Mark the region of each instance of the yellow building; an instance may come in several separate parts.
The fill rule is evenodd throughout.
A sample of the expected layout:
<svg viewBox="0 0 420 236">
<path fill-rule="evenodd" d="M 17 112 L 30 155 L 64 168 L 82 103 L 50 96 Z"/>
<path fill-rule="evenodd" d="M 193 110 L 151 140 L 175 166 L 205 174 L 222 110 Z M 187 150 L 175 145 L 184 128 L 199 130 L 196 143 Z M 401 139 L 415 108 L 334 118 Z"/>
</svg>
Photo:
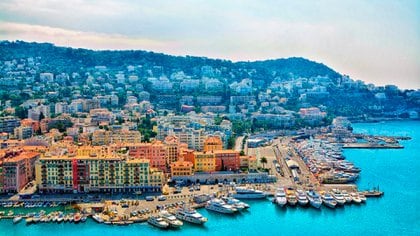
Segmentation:
<svg viewBox="0 0 420 236">
<path fill-rule="evenodd" d="M 130 158 L 125 155 L 100 155 L 93 154 L 86 156 L 75 156 L 73 157 L 64 155 L 58 156 L 45 156 L 39 159 L 35 166 L 36 174 L 36 183 L 40 192 L 118 192 L 160 190 L 163 185 L 165 180 L 163 172 L 156 170 L 150 168 L 150 160 Z"/>
<path fill-rule="evenodd" d="M 198 152 L 194 152 L 194 170 L 197 172 L 211 172 L 216 170 L 216 161 L 215 154 L 213 153 Z"/>
<path fill-rule="evenodd" d="M 257 160 L 255 156 L 240 156 L 240 168 L 243 169 L 249 169 L 247 170 L 251 171 L 257 170 Z"/>
<path fill-rule="evenodd" d="M 95 145 L 106 145 L 114 143 L 140 143 L 141 141 L 141 135 L 139 131 L 127 131 L 125 130 L 116 132 L 112 131 L 108 131 L 100 129 L 93 132 L 92 137 L 92 144 Z"/>
</svg>

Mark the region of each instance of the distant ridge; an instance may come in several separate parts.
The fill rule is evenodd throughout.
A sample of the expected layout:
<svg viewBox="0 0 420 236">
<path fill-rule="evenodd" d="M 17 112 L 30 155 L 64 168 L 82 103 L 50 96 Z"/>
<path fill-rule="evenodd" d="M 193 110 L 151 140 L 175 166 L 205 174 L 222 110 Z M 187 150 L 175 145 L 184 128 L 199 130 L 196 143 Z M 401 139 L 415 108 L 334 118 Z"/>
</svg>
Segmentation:
<svg viewBox="0 0 420 236">
<path fill-rule="evenodd" d="M 91 67 L 101 65 L 116 69 L 131 65 L 135 65 L 162 66 L 166 69 L 180 69 L 188 73 L 195 68 L 205 66 L 211 66 L 217 68 L 228 67 L 236 69 L 255 69 L 259 72 L 257 77 L 266 80 L 273 77 L 289 78 L 327 76 L 333 79 L 341 76 L 340 74 L 322 63 L 318 63 L 301 57 L 296 57 L 247 62 L 233 62 L 229 60 L 215 59 L 193 56 L 175 56 L 159 53 L 140 50 L 95 50 L 65 47 L 59 47 L 49 43 L 41 43 L 18 41 L 0 41 L 0 60 L 9 60 L 17 58 L 37 57 L 41 57 L 44 63 L 50 65 L 55 65 L 51 68 L 46 68 L 53 72 L 59 68 L 61 72 L 71 72 L 81 68 Z"/>
</svg>

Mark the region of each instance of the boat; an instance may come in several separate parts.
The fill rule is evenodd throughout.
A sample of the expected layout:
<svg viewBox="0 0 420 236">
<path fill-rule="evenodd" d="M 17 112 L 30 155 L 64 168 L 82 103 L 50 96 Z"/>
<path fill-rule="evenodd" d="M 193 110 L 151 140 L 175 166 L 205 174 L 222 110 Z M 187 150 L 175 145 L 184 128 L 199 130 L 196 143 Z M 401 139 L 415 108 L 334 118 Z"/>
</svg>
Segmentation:
<svg viewBox="0 0 420 236">
<path fill-rule="evenodd" d="M 274 199 L 274 202 L 278 205 L 282 207 L 286 205 L 287 203 L 286 192 L 285 194 L 284 188 L 278 188 L 276 191 Z"/>
<path fill-rule="evenodd" d="M 13 223 L 15 224 L 19 223 L 22 219 L 24 217 L 20 216 L 17 216 L 13 218 Z"/>
<path fill-rule="evenodd" d="M 304 206 L 306 206 L 309 202 L 309 201 L 306 194 L 303 190 L 298 189 L 296 192 L 296 197 L 299 205 Z"/>
<path fill-rule="evenodd" d="M 297 200 L 296 195 L 294 190 L 290 189 L 286 190 L 286 198 L 289 205 L 294 206 L 297 204 Z"/>
<path fill-rule="evenodd" d="M 235 188 L 236 192 L 237 193 L 233 194 L 233 197 L 239 199 L 261 199 L 266 197 L 266 195 L 264 192 L 250 188 L 241 187 L 237 187 Z"/>
<path fill-rule="evenodd" d="M 350 194 L 352 198 L 352 201 L 358 204 L 360 204 L 362 201 L 360 198 L 359 194 L 354 192 L 355 193 L 352 193 Z"/>
<path fill-rule="evenodd" d="M 194 209 L 192 208 L 178 208 L 180 209 L 176 210 L 175 215 L 178 219 L 189 222 L 189 223 L 198 224 L 203 224 L 208 221 L 206 217 L 204 217 Z"/>
<path fill-rule="evenodd" d="M 247 208 L 251 207 L 247 204 L 239 200 L 232 197 L 222 197 L 222 200 L 227 204 L 231 205 L 235 208 L 239 210 L 249 209 Z"/>
<path fill-rule="evenodd" d="M 363 193 L 359 193 L 359 198 L 360 198 L 362 203 L 366 202 L 367 198 L 366 197 Z"/>
<path fill-rule="evenodd" d="M 334 198 L 330 193 L 326 193 L 322 195 L 322 199 L 324 204 L 328 207 L 333 208 L 335 208 L 337 204 L 337 202 Z"/>
<path fill-rule="evenodd" d="M 159 228 L 165 229 L 169 227 L 169 223 L 166 222 L 163 218 L 154 216 L 151 216 L 150 218 L 149 216 L 148 223 Z"/>
<path fill-rule="evenodd" d="M 75 213 L 77 214 L 74 214 L 73 220 L 75 223 L 79 223 L 81 219 L 81 214 L 79 213 Z"/>
<path fill-rule="evenodd" d="M 59 212 L 57 218 L 57 222 L 60 223 L 64 220 L 64 214 L 61 212 Z"/>
<path fill-rule="evenodd" d="M 165 210 L 163 210 L 159 212 L 159 217 L 163 218 L 169 225 L 170 227 L 175 228 L 179 228 L 184 224 L 179 220 L 175 217 L 175 216 L 171 214 L 167 211 Z"/>
<path fill-rule="evenodd" d="M 351 203 L 352 201 L 352 197 L 350 196 L 351 195 L 346 192 L 348 191 L 343 190 L 342 193 L 343 196 L 346 201 L 346 203 Z"/>
<path fill-rule="evenodd" d="M 340 205 L 344 205 L 346 203 L 346 199 L 345 199 L 343 194 L 337 191 L 330 194 L 332 195 L 332 196 L 339 206 Z"/>
<path fill-rule="evenodd" d="M 27 225 L 28 224 L 32 224 L 33 222 L 33 217 L 29 217 L 25 219 Z"/>
<path fill-rule="evenodd" d="M 208 201 L 205 207 L 208 210 L 226 214 L 232 214 L 238 211 L 237 210 L 237 209 L 227 204 L 222 200 L 220 199 L 215 198 L 209 201 Z"/>
<path fill-rule="evenodd" d="M 7 216 L 13 216 L 14 214 L 15 213 L 11 210 L 9 210 Z"/>
<path fill-rule="evenodd" d="M 319 209 L 321 207 L 322 203 L 322 202 L 321 198 L 317 192 L 313 190 L 309 190 L 308 192 L 307 190 L 307 195 L 310 205 L 314 207 L 315 208 Z"/>
<path fill-rule="evenodd" d="M 103 223 L 104 221 L 102 218 L 99 214 L 94 214 L 92 217 L 95 221 L 99 223 Z"/>
<path fill-rule="evenodd" d="M 87 220 L 87 216 L 86 215 L 82 215 L 80 219 L 82 221 L 80 222 L 85 222 Z"/>
</svg>

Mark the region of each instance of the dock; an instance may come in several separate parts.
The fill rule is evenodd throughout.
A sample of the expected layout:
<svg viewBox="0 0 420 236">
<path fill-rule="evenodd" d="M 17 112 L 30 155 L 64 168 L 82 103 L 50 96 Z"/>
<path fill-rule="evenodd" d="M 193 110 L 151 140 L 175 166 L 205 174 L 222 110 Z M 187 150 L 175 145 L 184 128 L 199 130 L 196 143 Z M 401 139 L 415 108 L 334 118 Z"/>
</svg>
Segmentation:
<svg viewBox="0 0 420 236">
<path fill-rule="evenodd" d="M 400 149 L 404 148 L 403 146 L 397 143 L 384 143 L 386 144 L 378 143 L 345 143 L 343 146 L 343 148 L 350 149 Z"/>
</svg>

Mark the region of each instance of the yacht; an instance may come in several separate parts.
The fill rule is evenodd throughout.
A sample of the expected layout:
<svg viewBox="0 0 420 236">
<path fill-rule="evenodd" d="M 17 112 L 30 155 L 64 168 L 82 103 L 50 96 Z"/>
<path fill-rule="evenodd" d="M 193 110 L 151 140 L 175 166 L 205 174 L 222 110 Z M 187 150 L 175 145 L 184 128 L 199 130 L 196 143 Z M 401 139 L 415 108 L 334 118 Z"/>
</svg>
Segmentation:
<svg viewBox="0 0 420 236">
<path fill-rule="evenodd" d="M 207 218 L 202 216 L 202 215 L 192 208 L 180 208 L 175 212 L 175 216 L 179 219 L 185 221 L 196 224 L 204 224 L 206 221 L 207 223 Z"/>
<path fill-rule="evenodd" d="M 340 205 L 344 205 L 346 203 L 346 199 L 345 199 L 343 194 L 338 192 L 334 192 L 330 194 L 332 195 L 332 196 L 339 206 Z"/>
<path fill-rule="evenodd" d="M 322 199 L 324 204 L 328 207 L 333 208 L 337 205 L 337 202 L 331 194 L 327 193 L 326 193 L 322 195 Z"/>
<path fill-rule="evenodd" d="M 92 217 L 95 221 L 99 223 L 103 223 L 104 221 L 102 218 L 99 214 L 94 214 Z"/>
<path fill-rule="evenodd" d="M 237 199 L 230 197 L 222 197 L 222 199 L 226 204 L 231 205 L 235 208 L 239 210 L 249 209 L 247 208 L 251 207 L 247 204 L 241 201 L 240 201 Z"/>
<path fill-rule="evenodd" d="M 313 206 L 315 208 L 319 209 L 321 207 L 322 203 L 322 202 L 321 198 L 317 192 L 313 190 L 309 190 L 308 192 L 307 190 L 307 196 L 311 206 Z"/>
<path fill-rule="evenodd" d="M 167 211 L 165 210 L 163 210 L 159 212 L 159 217 L 160 217 L 169 224 L 170 227 L 174 228 L 178 228 L 182 226 L 184 224 L 179 220 L 175 217 L 175 216 L 171 214 Z"/>
<path fill-rule="evenodd" d="M 346 203 L 351 203 L 352 202 L 352 198 L 348 192 L 344 190 L 343 189 L 342 194 L 343 196 L 346 201 Z"/>
<path fill-rule="evenodd" d="M 236 194 L 233 194 L 233 197 L 239 199 L 261 199 L 266 197 L 266 195 L 264 192 L 250 188 L 238 187 L 234 190 L 236 190 Z"/>
<path fill-rule="evenodd" d="M 13 223 L 15 224 L 19 223 L 22 219 L 22 216 L 17 216 L 13 218 Z"/>
<path fill-rule="evenodd" d="M 282 207 L 286 205 L 287 203 L 286 192 L 285 194 L 284 188 L 278 188 L 275 194 L 275 196 L 274 200 L 276 204 Z"/>
<path fill-rule="evenodd" d="M 290 189 L 289 188 L 286 192 L 286 198 L 289 205 L 294 206 L 297 204 L 297 200 L 296 195 L 294 190 Z"/>
<path fill-rule="evenodd" d="M 366 200 L 367 200 L 365 195 L 361 193 L 359 193 L 359 198 L 360 198 L 362 203 L 366 202 Z"/>
<path fill-rule="evenodd" d="M 296 195 L 297 199 L 299 205 L 304 206 L 306 206 L 309 202 L 309 201 L 305 192 L 304 191 L 299 189 L 299 190 L 296 191 Z"/>
<path fill-rule="evenodd" d="M 226 204 L 223 200 L 215 198 L 207 202 L 206 206 L 204 207 L 208 210 L 217 212 L 221 213 L 230 214 L 237 212 L 237 209 L 230 205 Z"/>
<path fill-rule="evenodd" d="M 165 229 L 169 227 L 169 223 L 166 222 L 163 218 L 154 216 L 151 216 L 150 218 L 149 216 L 148 223 L 159 228 Z"/>
<path fill-rule="evenodd" d="M 352 193 L 350 194 L 352 198 L 352 201 L 358 204 L 359 204 L 363 201 L 360 199 L 360 197 L 358 193 Z"/>
</svg>

